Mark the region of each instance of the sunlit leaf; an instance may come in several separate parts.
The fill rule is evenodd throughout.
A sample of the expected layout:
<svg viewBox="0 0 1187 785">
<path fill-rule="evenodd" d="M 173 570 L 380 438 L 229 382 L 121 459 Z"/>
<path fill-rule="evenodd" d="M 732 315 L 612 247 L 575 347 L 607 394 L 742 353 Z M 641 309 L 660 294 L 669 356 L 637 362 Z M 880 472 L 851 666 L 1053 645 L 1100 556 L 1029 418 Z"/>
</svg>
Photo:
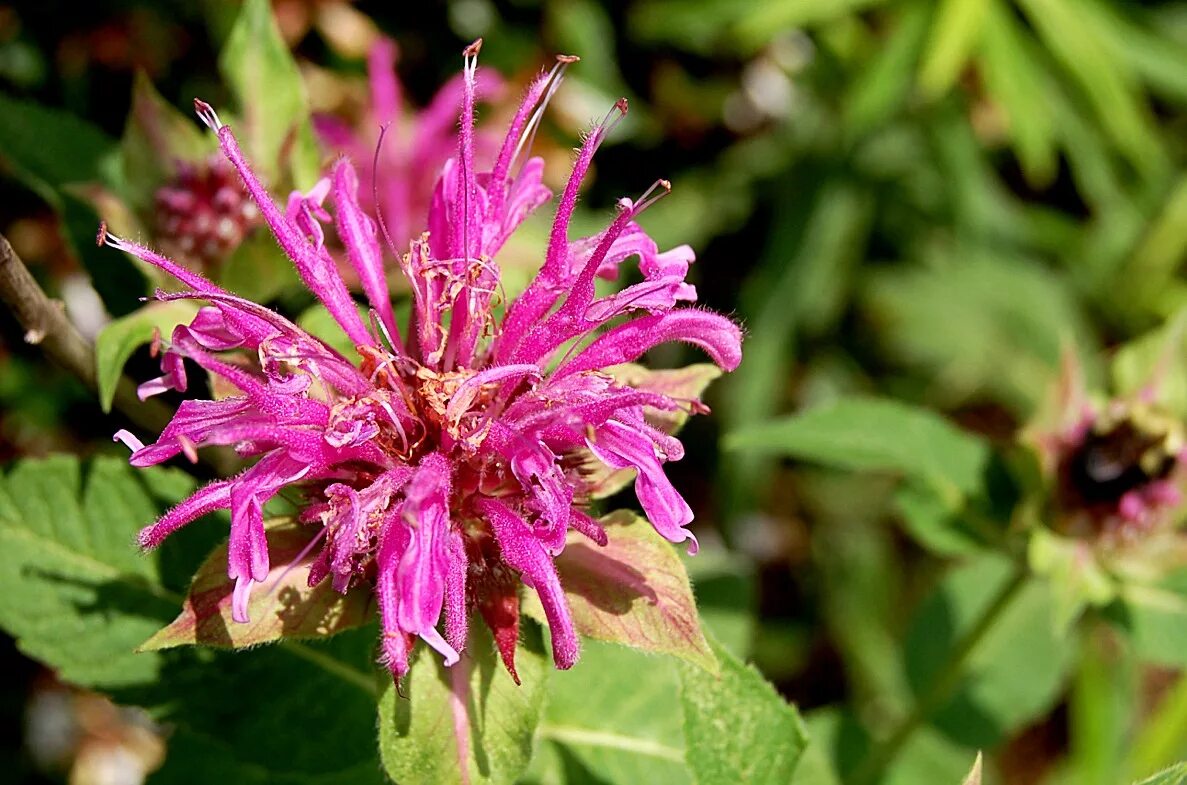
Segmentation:
<svg viewBox="0 0 1187 785">
<path fill-rule="evenodd" d="M 703 633 L 685 567 L 671 544 L 662 538 L 644 518 L 621 511 L 601 519 L 609 541 L 604 547 L 592 543 L 582 535 L 571 533 L 564 551 L 554 560 L 578 632 L 590 638 L 617 643 L 650 652 L 675 655 L 715 675 L 720 669 Z M 546 617 L 534 592 L 525 594 L 524 611 L 542 622 Z"/>
<path fill-rule="evenodd" d="M 721 675 L 715 678 L 683 663 L 679 666 L 688 764 L 697 783 L 743 782 L 760 784 L 781 785 L 790 781 L 807 742 L 806 731 L 797 711 L 789 705 L 758 672 L 715 643 L 713 649 L 721 664 Z"/>
<path fill-rule="evenodd" d="M 236 96 L 243 121 L 242 127 L 236 129 L 254 168 L 269 182 L 275 182 L 279 175 L 290 175 L 297 188 L 310 188 L 319 175 L 320 156 L 310 123 L 308 101 L 298 67 L 281 35 L 268 0 L 246 0 L 220 55 L 219 68 Z"/>
<path fill-rule="evenodd" d="M 115 391 L 125 365 L 136 349 L 152 341 L 156 334 L 168 341 L 175 326 L 189 323 L 196 314 L 199 306 L 192 301 L 180 301 L 153 302 L 130 314 L 107 324 L 96 339 L 95 350 L 99 400 L 104 412 L 110 411 Z"/>
<path fill-rule="evenodd" d="M 451 785 L 458 782 L 485 783 L 512 783 L 527 769 L 545 692 L 545 681 L 551 668 L 544 655 L 539 630 L 529 624 L 515 658 L 521 685 L 517 685 L 499 662 L 490 639 L 481 630 L 473 629 L 463 660 L 447 670 L 438 655 L 426 646 L 418 646 L 412 668 L 401 684 L 400 694 L 392 684 L 385 689 L 379 703 L 379 749 L 385 770 L 395 782 Z"/>
<path fill-rule="evenodd" d="M 227 545 L 223 545 L 213 551 L 198 569 L 179 616 L 140 646 L 142 652 L 195 644 L 232 648 L 244 648 L 278 640 L 328 637 L 366 623 L 375 611 L 371 591 L 356 587 L 344 596 L 333 590 L 328 579 L 313 587 L 308 586 L 309 572 L 318 551 L 307 548 L 314 534 L 308 527 L 279 519 L 265 525 L 271 569 L 266 579 L 253 589 L 248 607 L 249 623 L 238 623 L 232 620 L 232 591 L 235 583 L 227 576 Z"/>
</svg>

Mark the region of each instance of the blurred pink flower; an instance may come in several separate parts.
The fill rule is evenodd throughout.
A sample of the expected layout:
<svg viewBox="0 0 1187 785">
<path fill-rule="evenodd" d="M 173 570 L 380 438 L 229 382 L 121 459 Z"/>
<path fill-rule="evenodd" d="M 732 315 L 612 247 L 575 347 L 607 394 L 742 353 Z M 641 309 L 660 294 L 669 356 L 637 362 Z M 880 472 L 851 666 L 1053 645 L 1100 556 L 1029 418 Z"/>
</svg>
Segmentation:
<svg viewBox="0 0 1187 785">
<path fill-rule="evenodd" d="M 368 214 L 381 215 L 391 238 L 413 238 L 427 228 L 424 223 L 433 189 L 442 167 L 457 151 L 457 119 L 465 88 L 461 74 L 449 81 L 423 110 L 411 110 L 404 104 L 404 92 L 395 71 L 398 51 L 394 41 L 382 36 L 372 45 L 368 58 L 370 102 L 355 128 L 333 114 L 315 114 L 314 128 L 322 143 L 333 152 L 343 153 L 359 164 L 361 185 L 358 201 Z M 504 93 L 504 85 L 498 74 L 482 69 L 475 77 L 474 93 L 478 100 L 498 98 Z M 475 133 L 476 158 L 482 161 L 493 155 L 497 142 L 493 135 Z"/>
<path fill-rule="evenodd" d="M 239 393 L 219 400 L 186 400 L 155 443 L 145 446 L 126 431 L 115 436 L 133 449 L 131 464 L 146 467 L 207 445 L 229 445 L 257 461 L 240 475 L 205 486 L 141 532 L 140 544 L 151 549 L 180 527 L 215 509 L 231 510 L 228 574 L 234 580 L 233 617 L 246 622 L 250 591 L 270 570 L 262 507 L 283 487 L 299 485 L 311 500 L 300 519 L 317 530 L 310 585 L 328 579 L 340 593 L 356 585 L 374 586 L 381 614 L 383 660 L 397 678 L 408 670 L 410 646 L 418 636 L 452 664 L 466 644 L 469 609 L 476 606 L 493 632 L 511 673 L 519 616 L 514 574 L 538 593 L 550 626 L 555 665 L 568 669 L 578 658 L 579 642 L 553 562 L 571 528 L 602 544 L 606 535 L 582 507 L 590 489 L 576 457 L 592 455 L 610 467 L 637 470 L 636 494 L 658 533 L 695 551 L 691 510 L 664 474 L 663 463 L 683 457 L 681 442 L 648 422 L 648 411 L 706 411 L 699 401 L 675 398 L 656 390 L 622 385 L 602 369 L 637 359 L 655 345 L 672 340 L 695 344 L 727 371 L 740 363 L 741 330 L 725 316 L 676 305 L 697 295 L 684 279 L 694 254 L 684 246 L 662 253 L 634 219 L 668 188 L 662 180 L 640 200 L 621 199 L 615 220 L 597 236 L 570 241 L 568 231 L 580 184 L 599 146 L 627 109 L 622 101 L 585 137 L 558 205 L 542 268 L 525 292 L 499 313 L 499 249 L 527 216 L 553 196 L 541 182 L 543 160 L 530 156 L 530 138 L 569 61 L 566 57 L 530 85 L 488 171 L 475 166 L 476 43 L 465 52 L 457 149 L 441 168 L 428 213 L 428 231 L 415 239 L 399 263 L 411 286 L 413 308 L 406 331 L 399 330 L 393 314 L 375 220 L 361 207 L 355 167 L 345 158 L 307 194 L 293 193 L 285 210 L 274 204 L 251 170 L 233 134 L 205 103 L 195 104 L 303 279 L 356 347 L 361 361 L 349 360 L 277 313 L 234 295 L 143 246 L 109 235 L 101 239 L 170 273 L 190 291 L 156 294 L 162 300 L 193 298 L 209 302 L 189 325 L 177 327 L 162 358 L 162 376 L 141 386 L 142 396 L 187 388 L 186 359 L 232 385 Z M 327 223 L 332 223 L 371 306 L 370 325 L 361 317 L 323 240 Z M 595 295 L 594 277 L 614 277 L 621 263 L 637 256 L 642 280 L 602 299 Z M 219 354 L 245 349 L 236 362 Z"/>
</svg>

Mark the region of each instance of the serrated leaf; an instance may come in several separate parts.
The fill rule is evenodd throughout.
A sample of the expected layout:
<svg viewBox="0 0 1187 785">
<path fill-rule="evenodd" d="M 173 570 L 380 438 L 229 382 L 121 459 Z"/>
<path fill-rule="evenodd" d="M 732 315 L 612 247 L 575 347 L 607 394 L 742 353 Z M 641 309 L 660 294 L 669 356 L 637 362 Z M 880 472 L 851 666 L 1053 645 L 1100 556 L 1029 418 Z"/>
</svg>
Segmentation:
<svg viewBox="0 0 1187 785">
<path fill-rule="evenodd" d="M 917 695 L 924 695 L 951 656 L 954 647 L 991 608 L 998 616 L 963 661 L 962 676 L 948 700 L 934 715 L 931 721 L 952 740 L 979 749 L 997 744 L 1002 737 L 1049 710 L 1059 694 L 1075 650 L 1066 634 L 1059 634 L 1053 626 L 1054 604 L 1051 588 L 1040 580 L 1028 579 L 1019 572 L 1019 567 L 1000 557 L 987 555 L 951 572 L 917 611 L 905 644 L 907 676 Z"/>
<path fill-rule="evenodd" d="M 940 489 L 958 495 L 975 493 L 981 485 L 981 476 L 988 457 L 988 448 L 980 439 L 957 428 L 935 413 L 894 400 L 855 397 L 845 398 L 807 410 L 801 414 L 732 432 L 725 442 L 730 450 L 780 454 L 852 471 L 892 471 L 933 483 Z"/>
<path fill-rule="evenodd" d="M 126 363 L 136 349 L 150 342 L 156 332 L 168 340 L 177 324 L 188 324 L 197 313 L 199 306 L 192 301 L 173 301 L 169 302 L 153 302 L 128 315 L 115 320 L 105 326 L 96 339 L 95 348 L 99 401 L 104 412 L 110 411 L 116 388 Z"/>
<path fill-rule="evenodd" d="M 254 588 L 248 607 L 249 623 L 237 623 L 232 620 L 231 607 L 233 581 L 227 577 L 227 545 L 223 544 L 212 552 L 198 569 L 180 614 L 176 619 L 141 645 L 142 652 L 196 644 L 228 648 L 244 648 L 279 640 L 328 637 L 367 623 L 375 610 L 371 591 L 356 587 L 344 596 L 334 591 L 328 579 L 313 587 L 308 586 L 310 568 L 317 554 L 315 550 L 305 552 L 314 534 L 308 528 L 284 519 L 265 524 L 272 567 L 266 579 Z"/>
<path fill-rule="evenodd" d="M 1135 785 L 1187 785 L 1187 762 L 1177 764 L 1146 779 L 1134 784 Z"/>
<path fill-rule="evenodd" d="M 807 742 L 806 730 L 799 715 L 752 666 L 747 665 L 714 642 L 713 651 L 721 664 L 721 676 L 714 678 L 683 663 L 678 666 L 680 674 L 687 760 L 695 781 L 702 784 L 733 782 L 780 785 L 790 782 Z"/>
<path fill-rule="evenodd" d="M 600 519 L 609 541 L 603 548 L 572 532 L 564 551 L 554 561 L 578 632 L 588 637 L 616 643 L 649 652 L 674 655 L 712 674 L 719 674 L 719 667 L 702 630 L 688 576 L 673 546 L 657 534 L 649 522 L 633 513 L 620 511 Z M 534 591 L 525 594 L 523 612 L 543 622 L 545 615 Z"/>
<path fill-rule="evenodd" d="M 690 779 L 685 764 L 679 682 L 674 659 L 653 656 L 612 644 L 587 641 L 578 664 L 572 669 L 551 674 L 548 701 L 538 733 L 540 742 L 524 781 L 525 785 L 553 785 L 558 782 L 591 782 L 609 785 L 636 785 L 640 783 L 663 783 L 667 785 L 688 785 Z"/>
<path fill-rule="evenodd" d="M 246 0 L 219 58 L 220 71 L 235 94 L 244 123 L 237 131 L 254 168 L 266 181 L 275 182 L 280 175 L 287 175 L 298 188 L 310 188 L 317 179 L 320 158 L 309 117 L 308 101 L 298 67 L 279 30 L 268 0 Z"/>
<path fill-rule="evenodd" d="M 390 683 L 382 694 L 379 706 L 379 749 L 384 768 L 395 782 L 427 785 L 460 783 L 512 783 L 528 768 L 535 731 L 540 718 L 550 666 L 544 654 L 539 630 L 528 624 L 515 660 L 521 684 L 517 686 L 497 659 L 492 642 L 481 628 L 474 628 L 462 661 L 447 670 L 438 655 L 426 646 L 419 646 L 410 670 L 401 685 L 403 698 Z M 460 740 L 454 731 L 463 728 Z"/>
<path fill-rule="evenodd" d="M 176 600 L 161 587 L 156 561 L 141 555 L 135 545 L 136 530 L 159 513 L 147 490 L 156 477 L 177 474 L 160 470 L 134 472 L 120 458 L 96 458 L 85 471 L 74 457 L 56 456 L 48 459 L 21 462 L 0 483 L 0 625 L 15 637 L 22 652 L 53 667 L 63 680 L 88 686 L 114 687 L 149 682 L 158 677 L 162 660 L 156 655 L 135 653 L 135 647 L 167 619 Z"/>
</svg>

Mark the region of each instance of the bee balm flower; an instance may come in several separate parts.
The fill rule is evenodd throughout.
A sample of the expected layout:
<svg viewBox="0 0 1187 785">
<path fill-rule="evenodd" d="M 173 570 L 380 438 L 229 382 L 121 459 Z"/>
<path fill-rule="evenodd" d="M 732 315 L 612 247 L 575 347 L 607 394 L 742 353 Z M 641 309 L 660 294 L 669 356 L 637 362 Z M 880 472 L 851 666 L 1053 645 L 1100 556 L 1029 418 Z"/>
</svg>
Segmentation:
<svg viewBox="0 0 1187 785">
<path fill-rule="evenodd" d="M 262 507 L 284 487 L 299 486 L 310 500 L 300 519 L 316 531 L 310 584 L 326 580 L 341 593 L 356 585 L 373 586 L 382 616 L 382 659 L 398 679 L 408 668 L 410 647 L 418 636 L 452 665 L 466 644 L 469 610 L 475 606 L 491 628 L 511 673 L 519 610 L 514 575 L 538 593 L 551 630 L 554 661 L 562 669 L 577 661 L 579 643 L 553 562 L 571 528 L 602 544 L 606 535 L 582 507 L 590 492 L 581 465 L 592 456 L 610 467 L 636 470 L 636 494 L 651 523 L 666 539 L 695 547 L 689 506 L 664 475 L 663 463 L 683 457 L 680 442 L 648 421 L 649 411 L 704 411 L 699 402 L 674 398 L 660 389 L 620 384 L 604 368 L 635 360 L 658 343 L 676 340 L 697 345 L 727 371 L 740 363 L 740 328 L 722 315 L 676 305 L 696 299 L 684 278 L 694 255 L 684 246 L 661 253 L 635 220 L 656 196 L 621 200 L 611 225 L 596 236 L 570 241 L 568 231 L 580 184 L 596 151 L 626 108 L 623 101 L 585 137 L 559 201 L 542 267 L 531 285 L 500 314 L 498 251 L 529 213 L 552 197 L 541 181 L 543 161 L 529 156 L 530 139 L 570 57 L 531 83 L 489 171 L 477 171 L 473 152 L 477 43 L 465 51 L 459 146 L 440 174 L 427 217 L 428 232 L 413 240 L 400 264 L 412 290 L 412 316 L 402 332 L 393 316 L 375 220 L 360 207 L 356 169 L 345 158 L 307 194 L 293 193 L 285 210 L 273 203 L 245 159 L 231 131 L 204 102 L 195 105 L 303 279 L 356 347 L 357 359 L 348 359 L 275 312 L 242 299 L 141 245 L 102 233 L 99 239 L 175 275 L 190 291 L 158 294 L 160 300 L 192 298 L 208 302 L 190 324 L 177 327 L 162 358 L 162 376 L 141 386 L 142 395 L 187 388 L 187 359 L 239 391 L 219 400 L 186 400 L 153 445 L 121 432 L 135 466 L 149 466 L 207 445 L 229 445 L 256 462 L 238 476 L 208 484 L 141 532 L 140 543 L 151 549 L 180 527 L 215 509 L 231 510 L 228 574 L 234 581 L 233 617 L 245 622 L 250 592 L 270 571 Z M 370 324 L 361 317 L 323 240 L 331 222 L 371 306 Z M 611 276 L 627 258 L 636 257 L 643 280 L 605 298 L 595 296 L 594 278 Z"/>
</svg>

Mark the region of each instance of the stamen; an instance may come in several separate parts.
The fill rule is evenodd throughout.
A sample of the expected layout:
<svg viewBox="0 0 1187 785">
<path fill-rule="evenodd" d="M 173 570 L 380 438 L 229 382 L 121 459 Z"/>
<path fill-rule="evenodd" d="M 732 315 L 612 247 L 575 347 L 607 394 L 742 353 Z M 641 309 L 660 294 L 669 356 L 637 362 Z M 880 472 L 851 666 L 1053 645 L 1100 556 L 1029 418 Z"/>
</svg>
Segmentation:
<svg viewBox="0 0 1187 785">
<path fill-rule="evenodd" d="M 205 125 L 217 133 L 224 125 L 211 105 L 195 97 L 194 102 L 195 112 Z"/>
<path fill-rule="evenodd" d="M 390 123 L 381 126 L 372 161 L 372 180 L 373 202 L 376 207 L 376 215 L 377 221 L 389 249 L 398 260 L 402 254 L 397 250 L 384 220 L 382 203 L 379 197 L 378 184 L 378 167 L 381 151 Z"/>
<path fill-rule="evenodd" d="M 568 66 L 579 61 L 579 57 L 568 55 L 558 55 L 555 63 L 549 74 L 546 88 L 541 98 L 524 129 L 508 166 L 508 172 L 512 169 L 519 158 L 520 154 L 526 150 L 525 161 L 530 157 L 530 153 L 539 126 L 548 105 L 559 88 Z"/>
<path fill-rule="evenodd" d="M 376 309 L 373 307 L 369 309 L 369 317 L 372 327 L 385 343 L 386 348 L 390 354 L 396 354 L 395 344 L 390 333 L 380 318 Z"/>
<path fill-rule="evenodd" d="M 631 209 L 632 213 L 632 217 L 637 216 L 644 211 L 666 196 L 671 192 L 671 185 L 670 181 L 663 179 L 659 179 L 649 187 L 639 199 L 635 201 Z"/>
<path fill-rule="evenodd" d="M 272 586 L 263 597 L 269 598 L 283 583 L 288 574 L 297 566 L 328 533 L 328 527 L 323 526 L 315 535 L 311 540 L 285 568 L 277 578 Z"/>
</svg>

